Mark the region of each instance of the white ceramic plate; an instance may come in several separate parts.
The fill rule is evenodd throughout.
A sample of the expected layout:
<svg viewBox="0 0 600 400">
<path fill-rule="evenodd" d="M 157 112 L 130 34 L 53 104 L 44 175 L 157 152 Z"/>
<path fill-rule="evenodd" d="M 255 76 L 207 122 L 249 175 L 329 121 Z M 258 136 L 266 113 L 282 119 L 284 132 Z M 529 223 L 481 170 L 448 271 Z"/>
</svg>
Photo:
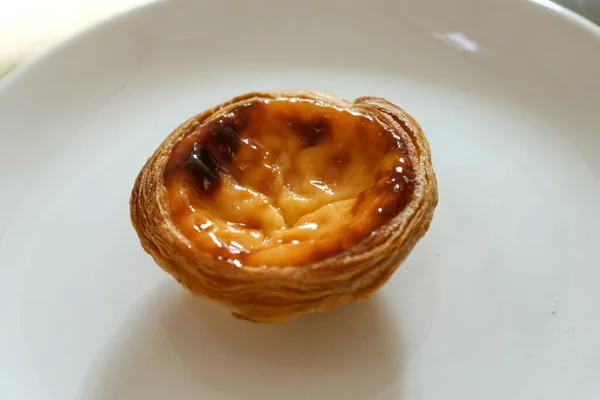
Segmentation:
<svg viewBox="0 0 600 400">
<path fill-rule="evenodd" d="M 17 72 L 0 84 L 0 398 L 9 400 L 310 399 L 518 399 L 597 400 L 600 395 L 600 28 L 548 2 L 518 0 L 390 1 L 292 1 L 164 1 L 118 17 L 72 39 Z M 187 117 L 243 92 L 289 88 L 329 91 L 350 99 L 363 95 L 381 95 L 405 108 L 420 121 L 431 144 L 441 197 L 432 228 L 390 282 L 372 300 L 277 326 L 263 326 L 235 320 L 224 309 L 190 297 L 144 253 L 129 222 L 128 201 L 133 181 L 143 163 L 169 132 Z"/>
</svg>

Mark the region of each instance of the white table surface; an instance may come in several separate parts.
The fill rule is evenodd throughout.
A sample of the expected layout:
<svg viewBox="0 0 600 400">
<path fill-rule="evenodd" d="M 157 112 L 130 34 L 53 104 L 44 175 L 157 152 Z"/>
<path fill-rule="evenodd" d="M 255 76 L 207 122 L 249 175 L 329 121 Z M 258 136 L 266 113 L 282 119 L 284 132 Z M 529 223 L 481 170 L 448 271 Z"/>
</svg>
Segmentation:
<svg viewBox="0 0 600 400">
<path fill-rule="evenodd" d="M 0 77 L 5 75 L 24 61 L 46 49 L 65 37 L 85 28 L 98 21 L 141 4 L 150 2 L 150 0 L 0 0 Z"/>
</svg>

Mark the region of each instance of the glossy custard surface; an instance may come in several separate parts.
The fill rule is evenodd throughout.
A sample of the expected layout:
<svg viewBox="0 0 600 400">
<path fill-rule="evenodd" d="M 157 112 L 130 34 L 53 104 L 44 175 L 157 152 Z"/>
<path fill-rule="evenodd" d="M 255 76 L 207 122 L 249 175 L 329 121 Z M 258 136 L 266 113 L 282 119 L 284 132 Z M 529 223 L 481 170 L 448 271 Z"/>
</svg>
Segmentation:
<svg viewBox="0 0 600 400">
<path fill-rule="evenodd" d="M 255 99 L 220 112 L 207 120 L 194 126 L 191 133 L 172 149 L 164 175 L 171 220 L 178 230 L 199 250 L 239 267 L 246 265 L 261 266 L 303 265 L 325 259 L 350 248 L 371 234 L 401 211 L 409 203 L 414 187 L 413 169 L 402 139 L 386 122 L 360 112 L 336 108 L 321 102 L 302 99 L 259 100 Z"/>
</svg>

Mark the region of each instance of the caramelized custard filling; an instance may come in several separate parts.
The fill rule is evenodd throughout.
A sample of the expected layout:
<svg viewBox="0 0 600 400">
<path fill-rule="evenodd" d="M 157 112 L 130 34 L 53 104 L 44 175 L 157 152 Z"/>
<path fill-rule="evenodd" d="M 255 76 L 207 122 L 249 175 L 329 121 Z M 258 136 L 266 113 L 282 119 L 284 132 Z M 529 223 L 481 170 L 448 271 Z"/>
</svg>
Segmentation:
<svg viewBox="0 0 600 400">
<path fill-rule="evenodd" d="M 305 99 L 280 99 L 274 100 L 254 100 L 225 111 L 193 127 L 193 132 L 177 144 L 170 155 L 164 177 L 171 220 L 179 231 L 199 250 L 237 266 L 252 265 L 276 266 L 301 265 L 325 259 L 352 247 L 399 213 L 409 203 L 414 187 L 413 168 L 402 139 L 383 121 L 359 112 L 335 108 L 329 105 Z"/>
</svg>

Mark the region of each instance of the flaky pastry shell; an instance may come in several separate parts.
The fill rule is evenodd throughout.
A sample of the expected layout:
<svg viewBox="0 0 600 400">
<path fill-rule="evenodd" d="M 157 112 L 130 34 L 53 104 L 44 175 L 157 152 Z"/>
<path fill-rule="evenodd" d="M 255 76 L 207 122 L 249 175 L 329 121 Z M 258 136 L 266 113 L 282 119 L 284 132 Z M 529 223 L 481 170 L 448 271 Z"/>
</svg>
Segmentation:
<svg viewBox="0 0 600 400">
<path fill-rule="evenodd" d="M 352 102 L 327 94 L 303 91 L 245 94 L 192 117 L 172 132 L 145 164 L 135 182 L 130 201 L 131 220 L 143 247 L 163 269 L 194 294 L 213 300 L 230 308 L 236 317 L 258 322 L 281 322 L 305 313 L 329 310 L 346 303 L 368 297 L 386 282 L 428 229 L 438 200 L 437 184 L 428 143 L 418 123 L 405 111 L 382 98 L 361 96 Z"/>
</svg>

